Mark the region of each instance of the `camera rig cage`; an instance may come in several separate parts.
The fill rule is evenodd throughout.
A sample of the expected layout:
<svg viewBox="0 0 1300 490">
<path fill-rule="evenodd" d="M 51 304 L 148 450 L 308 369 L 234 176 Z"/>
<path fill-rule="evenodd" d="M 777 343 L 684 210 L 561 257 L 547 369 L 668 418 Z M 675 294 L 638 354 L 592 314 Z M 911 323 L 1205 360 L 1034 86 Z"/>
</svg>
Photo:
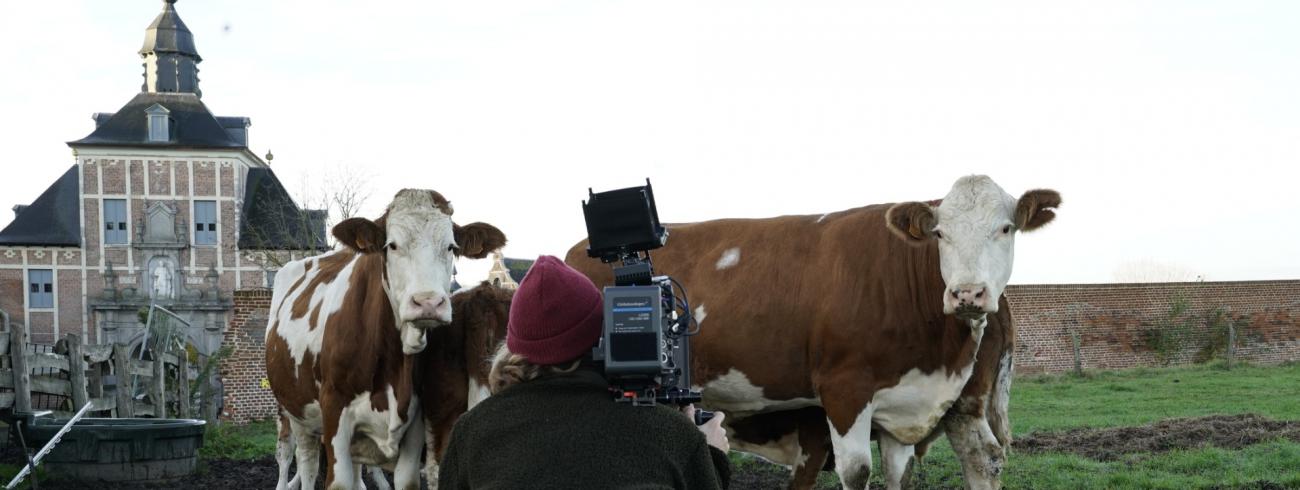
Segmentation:
<svg viewBox="0 0 1300 490">
<path fill-rule="evenodd" d="M 593 359 L 602 363 L 616 400 L 637 405 L 672 404 L 682 406 L 700 401 L 700 392 L 691 391 L 689 339 L 699 331 L 699 324 L 693 320 L 684 287 L 667 275 L 655 276 L 649 251 L 664 246 L 668 238 L 668 231 L 659 221 L 651 184 L 647 178 L 646 185 L 595 193 L 589 189 L 589 199 L 582 204 L 589 239 L 588 256 L 614 265 L 615 284 L 604 288 L 604 316 L 602 336 L 599 343 L 593 350 Z M 708 412 L 697 410 L 697 425 L 711 417 Z"/>
</svg>

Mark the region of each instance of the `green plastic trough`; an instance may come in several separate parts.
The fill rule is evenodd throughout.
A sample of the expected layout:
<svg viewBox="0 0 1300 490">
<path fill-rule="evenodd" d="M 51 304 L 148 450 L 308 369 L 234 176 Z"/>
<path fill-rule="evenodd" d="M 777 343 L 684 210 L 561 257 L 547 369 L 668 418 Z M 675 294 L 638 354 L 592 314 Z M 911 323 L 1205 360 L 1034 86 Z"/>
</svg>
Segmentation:
<svg viewBox="0 0 1300 490">
<path fill-rule="evenodd" d="M 193 474 L 197 465 L 197 453 L 203 442 L 205 421 L 189 419 L 103 418 L 85 418 L 77 422 L 40 465 L 51 478 L 87 481 L 135 482 L 156 482 L 172 480 Z M 24 435 L 28 447 L 40 448 L 53 437 L 69 419 L 37 419 L 29 426 L 24 425 Z"/>
</svg>

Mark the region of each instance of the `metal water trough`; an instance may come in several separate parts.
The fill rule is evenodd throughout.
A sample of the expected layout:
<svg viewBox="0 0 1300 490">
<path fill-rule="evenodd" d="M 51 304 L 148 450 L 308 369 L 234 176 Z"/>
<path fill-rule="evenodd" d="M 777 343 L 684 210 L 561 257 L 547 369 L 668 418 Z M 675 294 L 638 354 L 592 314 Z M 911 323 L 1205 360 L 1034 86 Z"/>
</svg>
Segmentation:
<svg viewBox="0 0 1300 490">
<path fill-rule="evenodd" d="M 172 480 L 193 474 L 197 466 L 198 449 L 202 446 L 206 421 L 193 419 L 107 418 L 88 418 L 78 421 L 54 448 L 41 464 L 48 474 L 55 478 L 86 481 L 135 482 L 159 482 Z M 38 418 L 23 427 L 23 433 L 28 445 L 39 447 L 51 439 L 68 420 Z"/>
</svg>

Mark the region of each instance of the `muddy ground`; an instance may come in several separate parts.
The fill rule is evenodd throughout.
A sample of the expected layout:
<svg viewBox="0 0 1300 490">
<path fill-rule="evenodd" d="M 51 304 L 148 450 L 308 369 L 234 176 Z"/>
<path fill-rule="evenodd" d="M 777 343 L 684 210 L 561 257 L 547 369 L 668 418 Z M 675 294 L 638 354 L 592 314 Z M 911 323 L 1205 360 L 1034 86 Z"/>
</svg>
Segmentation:
<svg viewBox="0 0 1300 490">
<path fill-rule="evenodd" d="M 1177 449 L 1187 449 L 1213 446 L 1230 449 L 1236 449 L 1278 438 L 1285 438 L 1300 442 L 1300 421 L 1278 421 L 1252 414 L 1239 415 L 1218 415 L 1195 418 L 1170 419 L 1143 426 L 1102 429 L 1081 428 L 1064 431 L 1030 434 L 1013 440 L 1013 451 L 1030 454 L 1047 452 L 1072 453 L 1100 461 L 1111 461 L 1119 459 L 1125 454 L 1166 452 Z"/>
<path fill-rule="evenodd" d="M 1277 421 L 1256 415 L 1242 415 L 1173 419 L 1142 426 L 1104 429 L 1081 429 L 1031 434 L 1017 438 L 1013 444 L 1013 452 L 1024 454 L 1049 452 L 1072 453 L 1103 461 L 1117 460 L 1127 454 L 1158 453 L 1178 449 L 1212 446 L 1235 449 L 1281 437 L 1300 441 L 1300 421 Z M 149 488 L 156 489 L 238 489 L 273 488 L 277 477 L 276 463 L 272 457 L 266 457 L 250 461 L 216 460 L 201 461 L 199 474 L 177 481 L 153 485 L 129 484 L 82 483 L 51 480 L 49 474 L 40 483 L 40 488 L 52 490 L 111 490 Z M 785 489 L 790 471 L 781 466 L 761 464 L 756 461 L 736 470 L 731 483 L 732 489 Z M 0 454 L 0 464 L 20 465 L 21 451 L 7 446 Z M 1263 484 L 1260 489 L 1280 488 Z"/>
</svg>

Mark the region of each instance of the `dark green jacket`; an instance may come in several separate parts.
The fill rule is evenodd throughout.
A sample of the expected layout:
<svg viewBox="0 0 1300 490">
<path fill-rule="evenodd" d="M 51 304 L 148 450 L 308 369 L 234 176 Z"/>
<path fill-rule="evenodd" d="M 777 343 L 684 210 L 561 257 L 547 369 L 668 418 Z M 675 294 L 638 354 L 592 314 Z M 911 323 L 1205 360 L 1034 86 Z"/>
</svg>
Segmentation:
<svg viewBox="0 0 1300 490">
<path fill-rule="evenodd" d="M 606 380 L 597 372 L 581 369 L 573 373 L 534 380 L 510 387 L 480 403 L 457 421 L 439 469 L 439 490 L 480 489 L 717 489 L 726 487 L 731 475 L 726 453 L 707 445 L 704 435 L 681 413 L 669 407 L 639 407 L 613 402 Z"/>
</svg>

